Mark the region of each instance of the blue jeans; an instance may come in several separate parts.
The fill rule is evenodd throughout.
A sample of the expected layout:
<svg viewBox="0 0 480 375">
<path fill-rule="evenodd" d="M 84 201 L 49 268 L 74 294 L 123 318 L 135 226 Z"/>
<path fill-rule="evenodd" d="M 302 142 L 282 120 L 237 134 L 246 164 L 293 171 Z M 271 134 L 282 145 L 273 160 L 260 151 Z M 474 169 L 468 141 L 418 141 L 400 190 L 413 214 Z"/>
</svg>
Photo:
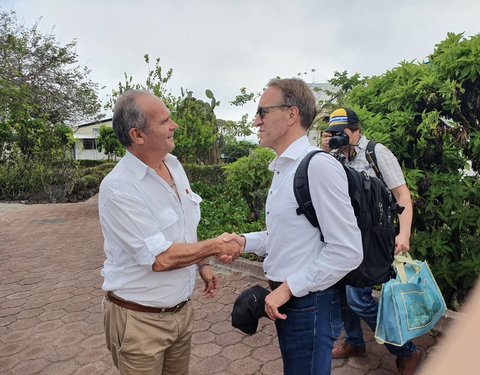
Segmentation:
<svg viewBox="0 0 480 375">
<path fill-rule="evenodd" d="M 362 318 L 371 329 L 375 332 L 377 316 L 378 308 L 378 304 L 372 296 L 372 287 L 359 288 L 346 285 L 346 298 L 349 309 L 343 315 L 344 321 L 345 337 L 348 342 L 357 347 L 365 348 L 365 344 L 362 331 L 360 318 Z M 417 349 L 416 345 L 410 341 L 401 346 L 397 346 L 386 344 L 384 345 L 392 355 L 399 356 L 411 356 Z"/>
<path fill-rule="evenodd" d="M 329 288 L 324 291 L 314 292 L 299 298 L 293 296 L 288 302 L 279 309 L 280 312 L 287 315 L 287 320 L 276 320 L 275 324 L 282 357 L 285 375 L 320 375 L 331 374 L 331 353 L 335 339 L 340 334 L 342 327 L 340 304 L 340 297 L 336 288 Z"/>
</svg>

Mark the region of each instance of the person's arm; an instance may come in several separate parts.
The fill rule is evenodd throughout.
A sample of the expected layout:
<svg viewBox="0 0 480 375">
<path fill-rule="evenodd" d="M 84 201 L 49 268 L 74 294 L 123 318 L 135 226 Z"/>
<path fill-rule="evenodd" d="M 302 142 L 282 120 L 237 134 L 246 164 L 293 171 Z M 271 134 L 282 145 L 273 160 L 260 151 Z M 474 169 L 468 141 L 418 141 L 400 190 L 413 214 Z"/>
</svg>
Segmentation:
<svg viewBox="0 0 480 375">
<path fill-rule="evenodd" d="M 413 209 L 410 192 L 406 184 L 403 184 L 391 190 L 396 200 L 399 205 L 404 207 L 404 211 L 399 216 L 400 231 L 395 240 L 395 254 L 404 253 L 409 252 L 409 241 L 411 233 L 411 229 L 413 214 Z"/>
<path fill-rule="evenodd" d="M 231 234 L 225 233 L 219 237 L 195 243 L 174 243 L 164 252 L 156 256 L 154 264 L 152 266 L 152 270 L 158 272 L 166 271 L 189 266 L 198 263 L 202 260 L 210 256 L 219 256 L 223 255 L 230 256 L 234 259 L 238 258 L 242 254 L 242 249 L 238 242 L 233 240 Z"/>
<path fill-rule="evenodd" d="M 217 238 L 195 243 L 174 243 L 166 238 L 166 234 L 179 219 L 174 210 L 166 208 L 161 214 L 154 217 L 146 204 L 135 195 L 128 192 L 115 191 L 100 208 L 100 218 L 104 235 L 109 240 L 110 246 L 118 246 L 128 251 L 137 264 L 149 267 L 158 272 L 180 268 L 195 264 L 210 256 L 216 256 L 225 255 L 234 259 L 241 255 L 240 246 L 236 241 L 230 241 L 230 235 L 224 234 Z"/>
<path fill-rule="evenodd" d="M 209 263 L 208 258 L 206 258 L 197 263 L 197 265 L 199 274 L 203 281 L 205 286 L 202 292 L 203 295 L 208 298 L 214 298 L 219 288 L 218 279 L 217 275 L 214 273 Z"/>
<path fill-rule="evenodd" d="M 259 232 L 246 233 L 242 235 L 240 244 L 243 245 L 244 251 L 246 253 L 252 253 L 258 256 L 265 256 L 266 252 L 266 245 L 267 231 L 261 231 Z"/>
<path fill-rule="evenodd" d="M 413 214 L 413 208 L 410 193 L 405 181 L 401 167 L 397 159 L 391 151 L 381 144 L 377 144 L 375 148 L 375 152 L 377 156 L 378 167 L 383 177 L 384 182 L 391 190 L 398 204 L 405 208 L 402 214 L 399 215 L 400 231 L 395 240 L 395 253 L 408 252 L 409 250 L 409 240 L 411 233 L 411 229 Z"/>
</svg>

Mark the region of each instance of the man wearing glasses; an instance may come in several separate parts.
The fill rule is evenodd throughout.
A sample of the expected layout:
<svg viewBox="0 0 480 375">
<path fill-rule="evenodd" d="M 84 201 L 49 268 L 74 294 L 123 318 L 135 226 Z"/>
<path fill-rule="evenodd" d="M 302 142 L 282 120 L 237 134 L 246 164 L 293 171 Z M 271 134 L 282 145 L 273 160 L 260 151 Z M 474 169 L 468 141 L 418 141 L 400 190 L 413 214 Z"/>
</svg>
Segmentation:
<svg viewBox="0 0 480 375">
<path fill-rule="evenodd" d="M 269 317 L 275 321 L 285 374 L 329 374 L 331 370 L 331 354 L 334 340 L 342 329 L 339 295 L 335 284 L 345 275 L 360 264 L 363 255 L 357 245 L 361 240 L 361 233 L 357 226 L 348 191 L 346 175 L 341 164 L 329 155 L 319 153 L 312 158 L 308 171 L 310 191 L 324 239 L 320 240 L 319 230 L 311 225 L 304 215 L 296 215 L 297 205 L 293 190 L 294 173 L 302 159 L 311 151 L 317 148 L 310 144 L 306 135 L 316 115 L 316 104 L 312 92 L 301 79 L 276 79 L 269 82 L 260 100 L 254 125 L 258 127 L 261 146 L 273 149 L 277 155 L 268 168 L 274 173 L 266 204 L 266 231 L 246 234 L 238 239 L 246 251 L 265 257 L 264 270 L 272 291 L 265 299 L 265 310 Z"/>
</svg>

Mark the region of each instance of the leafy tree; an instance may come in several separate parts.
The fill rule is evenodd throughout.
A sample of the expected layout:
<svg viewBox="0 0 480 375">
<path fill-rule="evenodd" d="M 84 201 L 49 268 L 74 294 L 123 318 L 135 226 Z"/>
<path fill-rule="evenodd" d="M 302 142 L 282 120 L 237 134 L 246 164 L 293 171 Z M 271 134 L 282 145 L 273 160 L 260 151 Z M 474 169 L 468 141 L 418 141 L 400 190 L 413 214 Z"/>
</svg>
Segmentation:
<svg viewBox="0 0 480 375">
<path fill-rule="evenodd" d="M 20 122 L 16 122 L 10 127 L 13 131 L 11 149 L 14 153 L 16 150 L 26 157 L 30 157 L 34 155 L 41 157 L 43 152 L 47 153 L 53 149 L 60 149 L 68 153 L 73 145 L 74 141 L 72 130 L 67 126 L 62 124 L 54 125 L 49 125 L 46 121 L 37 119 L 30 119 Z M 2 158 L 7 159 L 12 155 L 4 154 Z"/>
<path fill-rule="evenodd" d="M 195 98 L 189 92 L 186 98 L 176 105 L 176 109 L 172 114 L 172 119 L 180 126 L 175 132 L 175 149 L 171 152 L 175 155 L 183 162 L 190 163 L 207 163 L 210 159 L 215 139 L 215 115 L 211 105 Z"/>
<path fill-rule="evenodd" d="M 273 175 L 268 166 L 275 156 L 272 150 L 262 148 L 256 148 L 250 156 L 241 158 L 235 162 L 225 166 L 225 170 L 227 175 L 227 182 L 231 183 L 233 191 L 239 191 L 241 195 L 247 203 L 252 216 L 252 221 L 258 221 L 262 215 L 266 200 L 268 189 L 270 186 Z"/>
<path fill-rule="evenodd" d="M 403 62 L 397 67 L 379 76 L 370 78 L 355 87 L 345 97 L 345 104 L 355 110 L 360 118 L 367 137 L 383 143 L 399 158 L 414 199 L 414 216 L 411 246 L 413 254 L 428 260 L 446 298 L 453 307 L 457 300 L 461 301 L 475 283 L 480 273 L 480 103 L 480 34 L 469 38 L 464 38 L 462 34 L 449 33 L 446 39 L 438 44 L 426 62 Z"/>
<path fill-rule="evenodd" d="M 257 145 L 245 140 L 238 141 L 234 140 L 234 141 L 229 142 L 223 147 L 222 151 L 227 158 L 234 161 L 238 159 L 249 155 L 251 150 L 255 149 L 259 145 Z"/>
<path fill-rule="evenodd" d="M 145 84 L 134 83 L 132 77 L 125 74 L 125 81 L 118 84 L 118 88 L 113 90 L 106 107 L 112 109 L 118 97 L 123 93 L 132 89 L 141 89 L 149 91 L 163 100 L 172 113 L 172 119 L 177 122 L 180 128 L 175 133 L 175 149 L 172 153 L 178 157 L 184 162 L 197 163 L 218 163 L 220 158 L 220 152 L 226 142 L 238 136 L 251 135 L 245 116 L 240 122 L 220 120 L 215 117 L 215 108 L 219 106 L 220 102 L 216 100 L 211 90 L 207 89 L 204 93 L 211 103 L 208 103 L 193 97 L 191 92 L 182 88 L 179 96 L 174 95 L 167 89 L 167 85 L 173 74 L 173 70 L 169 69 L 165 72 L 161 66 L 159 57 L 155 61 L 155 67 L 149 68 L 150 58 L 146 53 L 144 59 L 148 67 L 147 78 Z"/>
<path fill-rule="evenodd" d="M 155 59 L 155 65 L 153 69 L 150 68 L 150 58 L 148 54 L 144 54 L 144 61 L 146 62 L 148 71 L 146 81 L 144 85 L 139 83 L 133 83 L 133 77 L 124 73 L 125 82 L 119 82 L 117 89 L 112 90 L 112 94 L 109 98 L 105 106 L 105 109 L 113 109 L 118 97 L 125 92 L 134 89 L 140 89 L 150 91 L 156 96 L 162 99 L 167 107 L 171 110 L 173 110 L 177 104 L 183 99 L 179 97 L 175 97 L 167 87 L 167 85 L 173 74 L 173 68 L 167 69 L 166 74 L 160 64 L 160 58 Z M 182 97 L 183 95 L 183 88 L 182 90 Z"/>
<path fill-rule="evenodd" d="M 88 79 L 89 69 L 78 64 L 78 58 L 75 51 L 76 40 L 64 45 L 58 43 L 53 34 L 43 35 L 37 29 L 38 23 L 31 27 L 17 24 L 16 13 L 12 12 L 0 12 L 0 122 L 6 123 L 11 120 L 18 121 L 25 119 L 42 119 L 52 123 L 59 123 L 72 124 L 84 119 L 96 117 L 100 109 L 97 93 L 98 85 Z"/>
<path fill-rule="evenodd" d="M 340 106 L 344 106 L 345 102 L 345 98 L 348 93 L 355 87 L 364 84 L 368 79 L 368 77 L 361 77 L 359 73 L 355 73 L 355 74 L 349 77 L 347 71 L 343 71 L 342 73 L 336 72 L 334 73 L 334 77 L 327 81 L 336 88 L 334 90 L 318 89 L 323 92 L 330 98 L 327 100 L 321 101 L 318 103 L 319 109 L 318 113 L 330 113 Z"/>
<path fill-rule="evenodd" d="M 117 138 L 113 129 L 113 128 L 105 126 L 101 126 L 99 129 L 99 135 L 97 138 L 97 148 L 99 152 L 103 150 L 106 155 L 108 160 L 112 160 L 114 156 L 116 157 L 120 157 L 124 156 L 126 151 L 124 147 Z"/>
<path fill-rule="evenodd" d="M 248 114 L 244 114 L 239 122 L 232 122 L 231 125 L 234 131 L 233 132 L 235 136 L 248 136 L 253 134 L 253 124 L 255 119 L 248 120 Z M 247 92 L 247 88 L 242 87 L 239 94 L 229 103 L 235 106 L 243 106 L 251 101 L 255 102 L 261 96 L 262 92 Z"/>
<path fill-rule="evenodd" d="M 0 196 L 9 199 L 29 199 L 40 193 L 44 193 L 51 202 L 63 198 L 71 192 L 78 176 L 77 162 L 71 159 L 71 152 L 74 142 L 72 130 L 64 124 L 53 126 L 42 120 L 36 119 L 29 119 L 21 122 L 3 123 L 2 127 L 8 135 L 8 152 L 0 153 Z"/>
</svg>

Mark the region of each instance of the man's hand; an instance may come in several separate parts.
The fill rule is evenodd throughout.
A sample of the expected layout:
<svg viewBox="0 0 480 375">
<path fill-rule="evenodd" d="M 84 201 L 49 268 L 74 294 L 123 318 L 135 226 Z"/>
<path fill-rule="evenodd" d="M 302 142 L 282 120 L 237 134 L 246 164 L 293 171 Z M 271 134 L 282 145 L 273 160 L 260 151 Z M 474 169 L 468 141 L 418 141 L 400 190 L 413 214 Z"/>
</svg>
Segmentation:
<svg viewBox="0 0 480 375">
<path fill-rule="evenodd" d="M 402 233 L 401 233 L 395 237 L 395 255 L 396 255 L 409 252 L 409 235 L 402 235 Z"/>
<path fill-rule="evenodd" d="M 245 238 L 238 235 L 234 233 L 230 234 L 228 233 L 224 233 L 217 238 L 222 242 L 219 246 L 222 252 L 221 254 L 217 255 L 217 259 L 221 261 L 226 263 L 230 263 L 234 260 L 238 258 L 243 252 L 245 242 Z"/>
<path fill-rule="evenodd" d="M 279 313 L 278 308 L 283 305 L 291 298 L 292 294 L 288 286 L 288 283 L 285 281 L 277 288 L 268 295 L 265 299 L 265 311 L 271 320 L 275 321 L 277 319 L 285 320 L 287 317 L 287 315 Z"/>
<path fill-rule="evenodd" d="M 208 298 L 214 298 L 217 293 L 219 288 L 217 275 L 214 273 L 210 266 L 206 265 L 207 266 L 203 266 L 199 269 L 199 273 L 204 282 L 205 286 L 202 292 L 203 295 Z"/>
<path fill-rule="evenodd" d="M 331 150 L 330 145 L 329 147 L 329 142 L 332 136 L 332 134 L 328 132 L 324 132 L 322 137 L 321 144 L 321 149 L 327 152 L 330 152 Z"/>
</svg>

